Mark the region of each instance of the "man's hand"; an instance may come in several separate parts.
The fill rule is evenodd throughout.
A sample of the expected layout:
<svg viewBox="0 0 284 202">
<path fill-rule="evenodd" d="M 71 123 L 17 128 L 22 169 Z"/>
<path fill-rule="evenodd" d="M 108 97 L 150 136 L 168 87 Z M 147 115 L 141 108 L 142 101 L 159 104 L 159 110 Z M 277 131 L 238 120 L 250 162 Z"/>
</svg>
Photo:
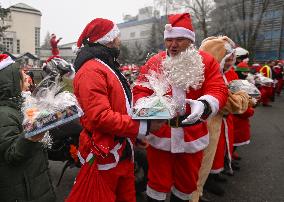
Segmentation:
<svg viewBox="0 0 284 202">
<path fill-rule="evenodd" d="M 151 133 L 156 131 L 160 129 L 166 122 L 166 120 L 151 120 L 149 132 L 151 132 Z"/>
<path fill-rule="evenodd" d="M 40 133 L 40 134 L 33 136 L 29 138 L 26 138 L 29 140 L 33 142 L 38 142 L 42 140 L 45 134 L 46 133 Z"/>
<path fill-rule="evenodd" d="M 201 117 L 205 109 L 205 107 L 203 103 L 203 102 L 197 100 L 187 99 L 185 100 L 187 104 L 189 104 L 191 109 L 191 113 L 186 119 L 181 122 L 184 124 L 192 124 L 198 121 Z"/>
</svg>

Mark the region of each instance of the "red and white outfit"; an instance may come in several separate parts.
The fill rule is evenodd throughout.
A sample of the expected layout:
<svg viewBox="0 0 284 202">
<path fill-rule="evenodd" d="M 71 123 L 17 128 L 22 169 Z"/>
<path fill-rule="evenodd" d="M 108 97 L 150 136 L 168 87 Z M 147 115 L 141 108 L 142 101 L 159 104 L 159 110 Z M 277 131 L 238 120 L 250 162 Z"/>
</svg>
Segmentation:
<svg viewBox="0 0 284 202">
<path fill-rule="evenodd" d="M 96 161 L 99 172 L 105 182 L 116 197 L 115 201 L 120 202 L 135 202 L 134 168 L 133 159 L 133 143 L 138 134 L 145 135 L 147 130 L 147 123 L 132 120 L 130 116 L 130 106 L 128 98 L 121 82 L 113 69 L 99 59 L 95 58 L 84 63 L 76 74 L 74 81 L 74 93 L 77 97 L 78 101 L 84 112 L 84 116 L 80 119 L 83 129 L 80 135 L 80 140 L 78 156 L 83 166 L 87 165 L 94 155 L 96 156 Z M 90 42 L 103 41 L 99 39 L 105 39 L 105 42 L 112 40 L 119 35 L 113 33 L 119 33 L 117 27 L 109 20 L 97 18 L 88 24 L 78 41 L 78 46 L 81 47 L 83 38 L 88 38 Z M 132 160 L 119 161 L 128 141 L 130 145 L 132 153 Z M 105 33 L 97 32 L 93 32 L 100 27 L 102 28 L 98 30 L 108 30 L 109 32 Z M 126 138 L 122 141 L 118 140 L 120 138 Z"/>
<path fill-rule="evenodd" d="M 274 89 L 273 88 L 273 84 L 268 84 L 270 85 L 263 85 L 259 87 L 259 89 L 261 93 L 261 100 L 260 100 L 263 104 L 264 105 L 268 105 L 272 98 Z M 264 65 L 260 70 L 259 72 L 264 76 L 272 79 L 272 71 L 269 65 Z"/>
<path fill-rule="evenodd" d="M 165 200 L 167 193 L 171 190 L 175 195 L 183 200 L 189 200 L 191 193 L 196 190 L 196 185 L 198 178 L 198 174 L 202 159 L 202 150 L 207 147 L 209 140 L 209 135 L 205 121 L 195 125 L 186 127 L 172 128 L 166 124 L 160 128 L 160 130 L 147 136 L 147 139 L 150 145 L 147 151 L 147 156 L 149 165 L 147 195 L 157 200 Z M 205 68 L 204 74 L 205 78 L 201 88 L 197 90 L 190 89 L 189 92 L 182 91 L 173 87 L 168 94 L 170 96 L 182 93 L 187 99 L 200 100 L 206 100 L 209 104 L 212 110 L 212 115 L 217 113 L 219 109 L 223 107 L 226 102 L 227 96 L 227 88 L 224 83 L 220 72 L 218 62 L 210 55 L 204 52 L 200 52 Z M 149 70 L 160 71 L 162 59 L 166 59 L 166 52 L 161 52 L 151 58 L 141 70 L 138 80 L 144 80 L 143 74 L 147 74 Z M 151 95 L 154 91 L 136 84 L 133 89 L 134 101 L 136 101 L 140 98 Z M 190 108 L 187 104 L 185 114 L 190 114 Z"/>
<path fill-rule="evenodd" d="M 245 145 L 250 143 L 250 138 L 251 134 L 250 129 L 250 123 L 249 118 L 253 116 L 254 112 L 254 109 L 251 107 L 249 107 L 246 112 L 245 112 L 242 114 L 234 114 L 233 116 L 234 126 L 234 146 L 240 146 Z"/>
<path fill-rule="evenodd" d="M 210 173 L 215 174 L 219 173 L 224 170 L 224 159 L 227 152 L 227 154 L 230 161 L 231 161 L 232 157 L 234 140 L 234 130 L 233 115 L 231 114 L 227 114 L 229 115 L 224 116 L 222 121 L 221 132 L 216 152 L 212 167 Z M 224 73 L 223 78 L 226 84 L 228 85 L 230 81 L 238 79 L 238 76 L 235 71 L 233 67 L 232 67 Z"/>
<path fill-rule="evenodd" d="M 60 39 L 56 39 L 56 37 L 53 33 L 51 36 L 50 43 L 52 55 L 55 56 L 59 55 L 58 42 L 59 44 Z"/>
</svg>

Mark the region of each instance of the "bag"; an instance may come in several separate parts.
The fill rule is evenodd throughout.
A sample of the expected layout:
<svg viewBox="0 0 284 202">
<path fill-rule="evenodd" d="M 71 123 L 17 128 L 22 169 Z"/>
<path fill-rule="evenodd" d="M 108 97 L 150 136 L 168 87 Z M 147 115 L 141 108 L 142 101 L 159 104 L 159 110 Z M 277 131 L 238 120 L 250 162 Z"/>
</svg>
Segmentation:
<svg viewBox="0 0 284 202">
<path fill-rule="evenodd" d="M 97 168 L 97 166 L 96 159 L 93 163 L 91 159 L 90 161 L 84 164 L 81 168 L 69 195 L 65 202 L 79 202 L 77 201 L 84 202 L 114 202 L 115 200 L 115 195 L 105 183 Z"/>
</svg>

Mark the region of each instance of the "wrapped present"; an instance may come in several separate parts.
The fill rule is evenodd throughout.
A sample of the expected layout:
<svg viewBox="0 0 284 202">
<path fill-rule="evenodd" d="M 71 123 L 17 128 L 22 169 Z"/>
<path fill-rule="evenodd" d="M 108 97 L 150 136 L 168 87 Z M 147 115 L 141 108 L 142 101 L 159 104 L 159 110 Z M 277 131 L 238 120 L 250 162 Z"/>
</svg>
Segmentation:
<svg viewBox="0 0 284 202">
<path fill-rule="evenodd" d="M 260 96 L 260 92 L 255 85 L 251 83 L 246 80 L 234 80 L 229 84 L 229 88 L 232 93 L 235 93 L 239 91 L 244 91 L 249 95 L 252 97 L 256 97 L 255 98 Z"/>
<path fill-rule="evenodd" d="M 274 83 L 273 79 L 266 77 L 259 73 L 257 74 L 256 75 L 255 83 L 262 86 L 273 86 L 274 84 Z"/>
<path fill-rule="evenodd" d="M 133 114 L 132 115 L 133 119 L 170 119 L 174 117 L 176 113 L 176 105 L 174 101 L 170 96 L 166 95 L 169 90 L 170 85 L 169 84 L 163 73 L 157 73 L 153 71 L 149 71 L 149 74 L 145 75 L 146 79 L 147 77 L 148 82 L 142 83 L 136 83 L 136 85 L 140 85 L 144 87 L 146 87 L 154 91 L 154 92 L 151 96 L 140 98 L 136 103 L 132 110 Z"/>
<path fill-rule="evenodd" d="M 72 93 L 65 91 L 61 92 L 60 93 L 61 89 L 58 82 L 55 82 L 54 85 L 45 88 L 41 88 L 36 95 L 28 94 L 24 94 L 24 102 L 22 106 L 22 112 L 24 116 L 23 124 L 23 128 L 25 132 L 25 137 L 31 137 L 38 134 L 43 133 L 51 129 L 70 122 L 82 116 L 83 114 L 82 110 L 79 105 L 75 97 Z"/>
</svg>

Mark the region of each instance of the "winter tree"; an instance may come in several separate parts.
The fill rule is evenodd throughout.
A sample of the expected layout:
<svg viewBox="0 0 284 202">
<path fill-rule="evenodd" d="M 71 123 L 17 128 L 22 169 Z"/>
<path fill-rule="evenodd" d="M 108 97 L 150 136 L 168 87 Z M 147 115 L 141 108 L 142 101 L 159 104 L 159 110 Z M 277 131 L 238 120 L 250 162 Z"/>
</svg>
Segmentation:
<svg viewBox="0 0 284 202">
<path fill-rule="evenodd" d="M 45 37 L 43 45 L 40 47 L 43 49 L 50 49 L 51 48 L 50 43 L 50 41 L 51 37 L 49 36 L 51 36 L 49 32 L 47 32 Z"/>
<path fill-rule="evenodd" d="M 236 43 L 250 52 L 251 57 L 253 57 L 257 37 L 260 30 L 264 15 L 268 8 L 271 0 L 233 0 L 229 1 L 225 0 L 218 0 L 216 4 L 217 6 L 216 10 L 212 14 L 212 29 L 215 29 L 214 35 L 223 34 L 228 36 L 233 39 Z"/>
</svg>

